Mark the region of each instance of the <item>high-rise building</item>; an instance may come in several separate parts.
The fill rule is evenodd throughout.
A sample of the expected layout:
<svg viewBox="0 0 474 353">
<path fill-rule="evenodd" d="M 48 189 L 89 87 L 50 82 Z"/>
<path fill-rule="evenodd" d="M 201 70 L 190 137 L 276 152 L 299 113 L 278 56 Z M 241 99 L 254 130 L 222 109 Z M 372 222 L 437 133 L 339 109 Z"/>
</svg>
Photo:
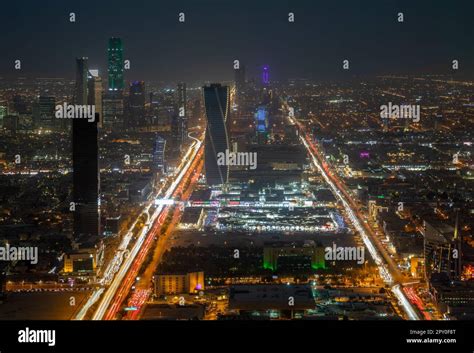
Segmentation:
<svg viewBox="0 0 474 353">
<path fill-rule="evenodd" d="M 432 224 L 424 220 L 424 226 L 422 229 L 422 233 L 424 237 L 425 278 L 429 281 L 434 273 L 444 273 L 449 279 L 459 279 L 461 271 L 461 263 L 460 238 L 458 232 L 458 224 L 454 228 L 447 224 Z"/>
<path fill-rule="evenodd" d="M 73 178 L 73 196 L 75 205 L 74 216 L 74 234 L 76 239 L 83 237 L 90 239 L 99 235 L 100 224 L 99 211 L 99 179 L 98 156 L 98 126 L 99 114 L 96 113 L 95 119 L 92 123 L 89 119 L 79 118 L 74 118 L 72 122 Z M 85 105 L 94 103 L 88 100 L 88 87 L 92 87 L 88 84 L 88 79 L 91 75 L 88 71 L 88 67 L 87 58 L 77 58 L 76 66 L 75 104 Z"/>
<path fill-rule="evenodd" d="M 123 127 L 123 123 L 124 105 L 122 92 L 112 92 L 108 91 L 110 92 L 105 93 L 103 100 L 103 122 L 104 126 L 112 129 L 121 128 Z"/>
<path fill-rule="evenodd" d="M 33 106 L 33 120 L 35 128 L 49 129 L 59 127 L 55 118 L 55 111 L 56 101 L 54 96 L 39 96 L 38 100 Z"/>
<path fill-rule="evenodd" d="M 245 84 L 246 78 L 245 67 L 246 66 L 242 65 L 237 69 L 234 69 L 234 79 L 235 85 L 239 94 Z"/>
<path fill-rule="evenodd" d="M 145 85 L 144 81 L 136 81 L 131 83 L 129 89 L 129 100 L 130 120 L 129 127 L 139 127 L 145 125 L 145 102 L 146 98 L 145 93 Z"/>
<path fill-rule="evenodd" d="M 182 145 L 187 138 L 188 128 L 187 100 L 186 93 L 186 84 L 181 82 L 182 83 L 178 83 L 177 90 L 177 101 L 179 121 L 179 137 L 180 139 L 179 144 L 181 149 Z"/>
<path fill-rule="evenodd" d="M 174 114 L 171 118 L 171 154 L 172 158 L 175 158 L 179 156 L 181 149 L 181 121 L 180 117 L 176 114 Z"/>
<path fill-rule="evenodd" d="M 102 79 L 99 75 L 98 70 L 89 70 L 88 79 L 88 103 L 95 105 L 95 111 L 99 116 L 99 121 L 98 126 L 102 128 L 103 122 L 102 94 L 103 92 L 102 83 Z"/>
<path fill-rule="evenodd" d="M 217 160 L 219 152 L 225 153 L 229 148 L 229 140 L 227 132 L 226 123 L 229 113 L 230 108 L 229 97 L 229 88 L 220 84 L 210 84 L 212 85 L 203 87 L 203 91 L 205 108 L 207 123 L 205 139 L 205 168 L 206 180 L 208 185 L 220 185 L 228 183 L 229 171 L 228 165 L 218 165 Z"/>
<path fill-rule="evenodd" d="M 270 66 L 266 65 L 263 67 L 262 78 L 262 82 L 264 85 L 268 85 L 270 81 L 269 76 L 269 67 Z"/>
<path fill-rule="evenodd" d="M 268 129 L 269 128 L 268 113 L 266 106 L 262 105 L 260 106 L 259 106 L 255 114 L 256 133 L 257 137 L 257 141 L 259 144 L 263 144 L 267 141 L 269 132 Z"/>
<path fill-rule="evenodd" d="M 130 106 L 133 107 L 141 108 L 142 110 L 145 104 L 145 85 L 144 81 L 134 81 L 134 82 L 130 84 L 129 92 L 130 96 Z"/>
<path fill-rule="evenodd" d="M 108 91 L 122 91 L 124 87 L 124 70 L 123 51 L 123 47 L 121 38 L 115 38 L 113 37 L 109 39 L 108 46 Z"/>
<path fill-rule="evenodd" d="M 234 103 L 237 109 L 237 111 L 241 112 L 241 110 L 240 106 L 241 106 L 243 102 L 243 98 L 245 87 L 246 78 L 245 77 L 245 66 L 241 65 L 238 69 L 234 69 L 234 85 L 235 89 L 234 94 L 235 92 L 234 100 L 233 104 Z"/>
<path fill-rule="evenodd" d="M 236 93 L 236 101 L 237 105 L 241 105 L 241 100 L 245 85 L 246 80 L 245 67 L 246 66 L 242 65 L 237 69 L 234 69 L 234 81 Z"/>
<path fill-rule="evenodd" d="M 165 158 L 166 140 L 162 137 L 158 135 L 154 143 L 153 152 L 153 166 L 155 170 L 164 173 L 166 170 L 165 162 Z"/>
<path fill-rule="evenodd" d="M 88 57 L 76 58 L 76 77 L 74 95 L 74 100 L 75 104 L 83 105 L 87 105 L 87 97 L 88 87 L 87 82 L 89 73 L 88 72 Z"/>
</svg>

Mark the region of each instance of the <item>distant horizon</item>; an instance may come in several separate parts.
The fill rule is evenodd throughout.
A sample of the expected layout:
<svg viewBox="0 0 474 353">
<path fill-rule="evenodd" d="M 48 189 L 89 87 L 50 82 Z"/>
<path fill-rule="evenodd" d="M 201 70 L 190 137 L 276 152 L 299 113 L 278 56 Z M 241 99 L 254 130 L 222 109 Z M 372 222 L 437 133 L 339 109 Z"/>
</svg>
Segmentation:
<svg viewBox="0 0 474 353">
<path fill-rule="evenodd" d="M 387 73 L 385 74 L 354 74 L 339 78 L 330 78 L 320 79 L 309 77 L 290 77 L 277 80 L 270 80 L 270 83 L 286 83 L 293 80 L 306 80 L 313 83 L 346 82 L 350 82 L 356 80 L 368 80 L 386 78 L 403 78 L 414 79 L 420 77 L 432 78 L 440 77 L 448 79 L 454 82 L 462 82 L 462 80 L 473 80 L 474 76 L 468 74 L 464 75 L 456 73 L 392 73 L 394 74 Z M 172 84 L 180 82 L 184 82 L 190 84 L 195 84 L 199 83 L 204 84 L 234 82 L 233 78 L 210 80 L 209 79 L 196 81 L 191 80 L 163 79 L 131 78 L 125 78 L 124 81 L 128 83 L 139 81 L 143 81 L 147 84 L 152 83 L 157 83 Z M 75 81 L 75 77 L 57 76 L 51 76 L 29 75 L 22 76 L 0 75 L 0 80 L 11 82 L 19 80 L 62 80 Z M 255 76 L 246 76 L 246 81 L 257 81 L 261 78 L 256 74 Z M 103 71 L 99 70 L 99 75 L 103 80 L 103 82 L 107 82 L 107 74 L 103 74 Z"/>
<path fill-rule="evenodd" d="M 307 76 L 312 79 L 343 78 L 348 75 L 374 75 L 424 72 L 429 73 L 450 74 L 452 59 L 460 60 L 456 76 L 474 77 L 474 49 L 471 44 L 473 33 L 471 24 L 474 5 L 473 1 L 435 2 L 425 0 L 388 2 L 366 1 L 362 3 L 340 0 L 335 2 L 302 0 L 295 3 L 265 0 L 255 2 L 244 0 L 237 6 L 233 3 L 213 0 L 189 1 L 173 4 L 161 0 L 139 6 L 124 0 L 97 2 L 86 0 L 74 4 L 60 3 L 50 0 L 41 2 L 26 0 L 20 3 L 10 2 L 4 4 L 0 17 L 4 28 L 15 29 L 1 34 L 5 54 L 0 59 L 0 72 L 2 76 L 10 75 L 60 77 L 74 77 L 74 58 L 88 56 L 90 65 L 103 73 L 107 66 L 107 46 L 110 36 L 123 39 L 123 58 L 131 61 L 131 68 L 124 74 L 135 79 L 174 80 L 191 82 L 232 80 L 233 61 L 238 60 L 247 67 L 247 73 L 252 76 L 257 74 L 263 65 L 270 66 L 270 80 L 282 80 L 293 77 Z M 342 70 L 342 60 L 350 60 L 350 70 Z M 21 70 L 14 70 L 14 60 L 21 60 Z M 185 23 L 180 23 L 177 17 L 180 12 L 185 13 Z M 403 23 L 397 21 L 397 13 L 403 13 Z M 294 14 L 294 23 L 288 21 L 289 13 Z M 70 22 L 70 13 L 75 14 L 75 22 Z"/>
</svg>

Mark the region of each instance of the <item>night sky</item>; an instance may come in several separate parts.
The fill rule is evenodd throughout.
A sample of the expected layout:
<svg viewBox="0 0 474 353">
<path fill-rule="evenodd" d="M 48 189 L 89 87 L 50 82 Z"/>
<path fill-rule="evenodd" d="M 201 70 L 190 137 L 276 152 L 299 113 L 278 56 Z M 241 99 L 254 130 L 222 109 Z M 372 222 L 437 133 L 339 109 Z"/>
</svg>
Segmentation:
<svg viewBox="0 0 474 353">
<path fill-rule="evenodd" d="M 471 76 L 474 72 L 474 26 L 473 21 L 474 1 L 411 0 L 407 1 L 375 0 L 366 1 L 270 0 L 200 0 L 146 1 L 140 0 L 88 1 L 19 0 L 3 2 L 0 13 L 2 27 L 1 40 L 0 75 L 6 77 L 25 76 L 74 78 L 74 57 L 89 56 L 89 68 L 98 68 L 105 78 L 107 39 L 112 36 L 122 37 L 124 44 L 124 58 L 131 60 L 131 69 L 126 72 L 126 80 L 195 81 L 218 81 L 231 79 L 233 60 L 238 59 L 245 64 L 250 75 L 255 74 L 264 63 L 270 65 L 272 79 L 303 77 L 318 79 L 338 78 L 348 73 L 342 71 L 342 59 L 350 59 L 351 74 L 367 75 L 407 73 L 450 73 L 451 61 L 456 58 L 461 62 L 457 76 Z M 17 59 L 23 60 L 21 74 L 15 70 L 13 63 Z M 178 23 L 178 14 L 182 10 L 186 15 L 186 23 Z M 397 12 L 404 12 L 405 23 L 397 23 Z M 295 12 L 295 23 L 287 23 L 289 11 Z M 76 23 L 69 23 L 69 12 L 76 12 Z"/>
</svg>

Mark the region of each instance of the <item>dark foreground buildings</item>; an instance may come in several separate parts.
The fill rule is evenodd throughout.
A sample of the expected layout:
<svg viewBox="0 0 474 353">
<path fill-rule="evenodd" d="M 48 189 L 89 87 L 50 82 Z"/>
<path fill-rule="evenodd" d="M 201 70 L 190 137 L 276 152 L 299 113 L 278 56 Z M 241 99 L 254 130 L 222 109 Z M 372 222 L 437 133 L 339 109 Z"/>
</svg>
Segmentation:
<svg viewBox="0 0 474 353">
<path fill-rule="evenodd" d="M 99 179 L 98 156 L 98 121 L 101 117 L 96 113 L 94 121 L 89 121 L 89 119 L 74 117 L 72 122 L 73 160 L 73 194 L 75 206 L 74 215 L 74 235 L 75 239 L 82 237 L 91 239 L 98 236 L 100 231 L 99 214 Z M 93 100 L 94 94 L 89 94 L 87 90 L 91 87 L 87 82 L 93 77 L 89 74 L 87 58 L 78 58 L 76 61 L 75 105 L 95 105 Z"/>
</svg>

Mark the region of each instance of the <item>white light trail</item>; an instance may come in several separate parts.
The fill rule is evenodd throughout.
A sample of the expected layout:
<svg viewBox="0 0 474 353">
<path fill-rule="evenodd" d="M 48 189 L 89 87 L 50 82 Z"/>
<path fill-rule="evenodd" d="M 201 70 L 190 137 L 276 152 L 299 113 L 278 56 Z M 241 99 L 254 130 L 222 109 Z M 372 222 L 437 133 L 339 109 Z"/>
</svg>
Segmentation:
<svg viewBox="0 0 474 353">
<path fill-rule="evenodd" d="M 92 320 L 101 320 L 105 314 L 115 294 L 127 273 L 140 249 L 146 239 L 146 236 L 148 232 L 148 227 L 143 228 L 136 242 L 117 273 L 116 274 L 111 284 L 107 289 L 96 311 L 93 316 Z M 168 189 L 163 198 L 169 198 L 173 193 L 190 167 L 202 144 L 202 142 L 200 141 L 192 146 L 186 155 L 183 160 L 186 160 L 189 153 L 191 152 L 192 156 L 181 170 L 177 177 Z M 164 207 L 161 205 L 154 212 L 150 219 L 150 224 L 153 224 L 160 215 Z"/>
<path fill-rule="evenodd" d="M 312 151 L 304 136 L 299 137 L 306 148 L 314 164 L 334 193 L 342 203 L 347 214 L 351 222 L 359 233 L 372 258 L 377 265 L 379 272 L 385 283 L 389 285 L 394 284 L 394 279 L 370 238 L 366 232 L 359 219 L 355 214 L 345 197 L 328 176 Z M 401 289 L 399 284 L 395 284 L 391 289 L 406 313 L 411 320 L 419 320 L 420 318 L 409 301 L 406 297 Z M 295 123 L 294 119 L 289 117 L 290 122 Z"/>
<path fill-rule="evenodd" d="M 98 320 L 102 319 L 115 293 L 141 247 L 151 226 L 160 215 L 164 205 L 160 205 L 155 211 L 148 221 L 149 225 L 143 228 L 139 236 L 128 256 L 124 256 L 128 252 L 127 248 L 133 235 L 132 231 L 137 223 L 139 218 L 135 220 L 122 240 L 113 259 L 109 263 L 99 283 L 104 286 L 112 284 L 107 290 L 99 306 L 94 314 L 93 319 Z M 197 139 L 190 147 L 180 163 L 180 169 L 185 162 L 185 167 L 181 169 L 179 176 L 175 180 L 168 189 L 164 198 L 169 198 L 176 188 L 197 154 L 203 142 Z M 74 318 L 76 320 L 82 320 L 90 307 L 98 300 L 105 289 L 103 287 L 95 290 L 86 302 L 84 306 Z M 150 209 L 155 200 L 148 203 L 143 212 L 149 213 Z M 190 154 L 193 157 L 189 158 Z M 125 262 L 122 261 L 126 258 Z M 185 161 L 189 159 L 187 163 Z"/>
</svg>

